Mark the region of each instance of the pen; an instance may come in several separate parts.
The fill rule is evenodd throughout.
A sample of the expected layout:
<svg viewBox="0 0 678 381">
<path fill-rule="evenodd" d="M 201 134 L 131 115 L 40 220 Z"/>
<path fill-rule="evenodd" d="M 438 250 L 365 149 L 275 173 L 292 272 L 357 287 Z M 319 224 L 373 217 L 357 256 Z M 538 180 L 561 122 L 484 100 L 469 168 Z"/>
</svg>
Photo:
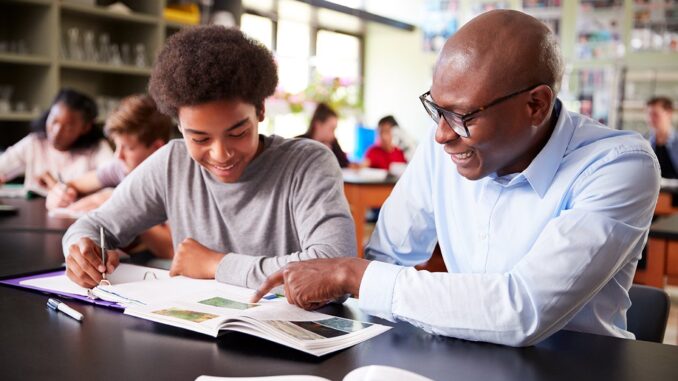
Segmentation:
<svg viewBox="0 0 678 381">
<path fill-rule="evenodd" d="M 104 239 L 104 230 L 103 226 L 100 226 L 100 241 L 101 249 L 102 261 L 105 268 L 107 267 L 106 264 L 106 255 Z M 106 280 L 106 269 L 102 274 L 103 281 L 104 280 Z"/>
<path fill-rule="evenodd" d="M 70 317 L 78 321 L 83 321 L 83 315 L 77 311 L 73 309 L 64 303 L 57 299 L 49 298 L 47 302 L 47 306 L 52 309 L 56 311 L 60 311 L 64 313 Z"/>
</svg>

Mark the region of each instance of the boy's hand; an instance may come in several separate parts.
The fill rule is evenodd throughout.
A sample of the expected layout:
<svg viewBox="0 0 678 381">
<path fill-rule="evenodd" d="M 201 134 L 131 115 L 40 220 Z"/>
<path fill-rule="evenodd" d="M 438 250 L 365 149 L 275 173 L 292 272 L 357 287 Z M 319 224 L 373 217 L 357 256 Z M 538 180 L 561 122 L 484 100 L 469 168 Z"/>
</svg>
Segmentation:
<svg viewBox="0 0 678 381">
<path fill-rule="evenodd" d="M 210 250 L 191 238 L 187 238 L 178 245 L 174 253 L 174 256 L 170 270 L 170 276 L 182 275 L 193 278 L 210 279 L 215 278 L 216 270 L 220 262 L 223 258 L 224 254 Z"/>
<path fill-rule="evenodd" d="M 103 272 L 112 273 L 119 264 L 119 253 L 115 250 L 107 250 L 107 266 L 103 267 L 100 249 L 98 245 L 89 238 L 81 238 L 77 243 L 69 246 L 69 254 L 66 259 L 67 269 L 66 273 L 69 279 L 83 287 L 90 288 L 97 286 L 101 280 Z"/>
</svg>

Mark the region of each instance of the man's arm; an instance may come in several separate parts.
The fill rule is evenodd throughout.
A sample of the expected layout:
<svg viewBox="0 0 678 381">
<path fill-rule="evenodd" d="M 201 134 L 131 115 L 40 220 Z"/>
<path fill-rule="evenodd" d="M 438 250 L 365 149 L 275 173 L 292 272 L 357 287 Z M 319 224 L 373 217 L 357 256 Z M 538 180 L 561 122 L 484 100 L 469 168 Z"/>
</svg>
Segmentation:
<svg viewBox="0 0 678 381">
<path fill-rule="evenodd" d="M 658 163 L 648 152 L 632 150 L 612 160 L 601 160 L 602 166 L 580 176 L 573 188 L 573 202 L 571 207 L 549 222 L 527 254 L 507 273 L 433 273 L 375 261 L 368 264 L 359 259 L 330 260 L 291 264 L 265 282 L 255 296 L 255 300 L 268 292 L 269 288 L 284 282 L 289 302 L 308 308 L 347 292 L 358 293 L 361 308 L 371 314 L 391 320 L 403 320 L 432 333 L 476 341 L 483 341 L 516 346 L 530 345 L 540 341 L 562 328 L 604 287 L 625 287 L 610 281 L 623 268 L 630 272 L 645 242 L 659 188 Z M 312 266 L 314 276 L 305 276 Z"/>
<path fill-rule="evenodd" d="M 407 266 L 413 266 L 424 262 L 430 259 L 437 240 L 435 224 L 433 217 L 432 191 L 431 187 L 434 149 L 433 130 L 426 136 L 428 140 L 421 143 L 411 162 L 382 207 L 373 233 L 365 249 L 365 258 L 384 262 L 401 264 Z"/>
</svg>

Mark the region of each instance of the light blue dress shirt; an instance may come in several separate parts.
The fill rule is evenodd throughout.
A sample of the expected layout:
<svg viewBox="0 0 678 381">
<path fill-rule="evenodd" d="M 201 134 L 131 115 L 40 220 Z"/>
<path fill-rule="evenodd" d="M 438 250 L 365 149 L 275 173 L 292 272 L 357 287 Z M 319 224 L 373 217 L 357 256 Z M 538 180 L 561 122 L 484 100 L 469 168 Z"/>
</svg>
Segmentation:
<svg viewBox="0 0 678 381">
<path fill-rule="evenodd" d="M 374 232 L 366 249 L 366 258 L 379 260 L 369 264 L 361 283 L 359 305 L 368 313 L 391 320 L 403 320 L 434 334 L 515 346 L 532 345 L 563 329 L 629 338 L 635 337 L 626 328 L 626 312 L 630 305 L 628 293 L 647 236 L 659 190 L 659 164 L 647 141 L 635 132 L 613 130 L 579 114 L 568 112 L 563 108 L 549 141 L 524 172 L 500 177 L 492 175 L 473 182 L 461 176 L 450 158 L 434 140 L 434 129 L 430 130 L 382 209 Z M 411 267 L 429 259 L 437 240 L 449 273 L 418 271 Z"/>
</svg>

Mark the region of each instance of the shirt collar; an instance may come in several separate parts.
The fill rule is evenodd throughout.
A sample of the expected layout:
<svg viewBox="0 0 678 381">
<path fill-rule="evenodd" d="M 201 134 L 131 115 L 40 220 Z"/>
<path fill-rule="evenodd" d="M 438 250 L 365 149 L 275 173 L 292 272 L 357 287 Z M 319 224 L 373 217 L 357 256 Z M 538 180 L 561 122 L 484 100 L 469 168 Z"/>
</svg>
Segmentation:
<svg viewBox="0 0 678 381">
<path fill-rule="evenodd" d="M 570 141 L 574 132 L 575 127 L 572 122 L 570 116 L 563 106 L 561 101 L 557 99 L 554 107 L 554 111 L 559 113 L 556 125 L 547 143 L 524 171 L 510 180 L 509 186 L 525 179 L 539 196 L 542 198 L 550 186 L 561 163 Z"/>
</svg>

